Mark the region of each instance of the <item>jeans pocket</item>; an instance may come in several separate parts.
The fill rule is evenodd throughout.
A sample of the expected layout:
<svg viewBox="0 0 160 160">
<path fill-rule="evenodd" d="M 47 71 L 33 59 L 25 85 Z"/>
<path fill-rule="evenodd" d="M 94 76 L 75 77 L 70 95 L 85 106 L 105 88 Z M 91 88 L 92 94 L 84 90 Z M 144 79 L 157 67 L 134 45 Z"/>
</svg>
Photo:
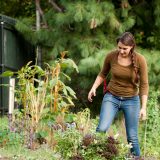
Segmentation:
<svg viewBox="0 0 160 160">
<path fill-rule="evenodd" d="M 104 95 L 103 100 L 104 101 L 112 101 L 113 99 L 113 95 L 110 93 L 108 92 Z"/>
</svg>

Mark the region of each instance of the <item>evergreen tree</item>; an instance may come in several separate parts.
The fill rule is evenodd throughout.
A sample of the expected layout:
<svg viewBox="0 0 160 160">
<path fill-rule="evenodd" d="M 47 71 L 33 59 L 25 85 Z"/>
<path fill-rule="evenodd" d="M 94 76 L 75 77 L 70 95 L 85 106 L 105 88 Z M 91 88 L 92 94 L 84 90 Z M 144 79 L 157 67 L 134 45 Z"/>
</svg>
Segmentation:
<svg viewBox="0 0 160 160">
<path fill-rule="evenodd" d="M 50 1 L 50 7 L 46 11 L 44 17 L 47 23 L 47 28 L 42 23 L 42 29 L 39 31 L 34 31 L 32 22 L 36 23 L 32 19 L 28 19 L 28 23 L 25 18 L 17 24 L 17 28 L 26 36 L 26 38 L 36 45 L 41 45 L 43 48 L 43 56 L 46 61 L 50 60 L 50 63 L 58 56 L 61 51 L 68 50 L 68 56 L 72 58 L 78 65 L 80 70 L 80 74 L 74 80 L 75 90 L 82 95 L 86 96 L 91 85 L 102 65 L 104 57 L 109 49 L 113 48 L 113 42 L 115 45 L 115 38 L 121 33 L 128 30 L 135 24 L 135 20 L 134 16 L 129 16 L 129 12 L 131 7 L 127 1 L 119 2 L 119 7 L 114 8 L 116 7 L 112 1 L 80 0 L 73 1 L 73 0 Z"/>
<path fill-rule="evenodd" d="M 105 56 L 116 44 L 115 40 L 118 35 L 125 31 L 131 30 L 136 36 L 136 41 L 143 46 L 152 43 L 155 47 L 158 46 L 156 39 L 158 39 L 160 34 L 157 34 L 159 25 L 159 12 L 158 8 L 159 4 L 158 0 L 151 1 L 145 0 L 146 1 L 122 0 L 115 1 L 107 0 L 50 0 L 47 2 L 43 0 L 38 0 L 39 4 L 39 10 L 41 14 L 41 29 L 37 31 L 35 29 L 35 14 L 27 18 L 20 19 L 16 26 L 19 31 L 21 31 L 26 38 L 35 45 L 38 45 L 42 47 L 43 60 L 51 63 L 58 57 L 60 52 L 67 50 L 68 52 L 67 56 L 73 59 L 78 64 L 80 72 L 78 75 L 74 75 L 74 79 L 72 81 L 74 85 L 74 89 L 79 93 L 78 97 L 87 101 L 87 94 L 94 80 L 102 65 Z M 35 6 L 32 1 L 32 6 Z M 67 72 L 71 72 L 69 69 Z"/>
<path fill-rule="evenodd" d="M 5 15 L 10 16 L 13 18 L 24 17 L 30 16 L 34 16 L 35 14 L 35 5 L 32 0 L 24 0 L 26 1 L 18 0 L 1 0 L 0 3 L 0 13 Z"/>
</svg>

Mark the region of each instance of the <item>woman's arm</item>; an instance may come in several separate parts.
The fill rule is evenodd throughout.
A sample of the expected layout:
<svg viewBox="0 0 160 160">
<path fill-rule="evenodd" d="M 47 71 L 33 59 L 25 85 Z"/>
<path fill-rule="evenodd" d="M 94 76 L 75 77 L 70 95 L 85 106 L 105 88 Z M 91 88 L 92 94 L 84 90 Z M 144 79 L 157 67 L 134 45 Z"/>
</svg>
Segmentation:
<svg viewBox="0 0 160 160">
<path fill-rule="evenodd" d="M 112 60 L 112 58 L 115 54 L 115 52 L 110 52 L 110 53 L 106 55 L 102 69 L 98 75 L 88 95 L 88 99 L 91 103 L 93 101 L 92 98 L 92 96 L 96 96 L 96 90 L 99 86 L 104 80 L 108 74 L 110 70 L 111 66 L 111 64 L 110 64 Z"/>
<path fill-rule="evenodd" d="M 146 98 L 145 98 L 141 98 L 144 96 L 142 95 L 148 95 L 149 88 L 148 77 L 148 72 L 147 63 L 144 56 L 140 56 L 139 59 L 140 57 L 139 61 L 140 65 L 140 73 L 139 71 L 140 77 L 140 85 L 139 92 L 140 90 L 141 103 L 142 101 L 142 99 L 145 101 Z M 145 103 L 143 102 L 143 104 Z"/>
<path fill-rule="evenodd" d="M 146 120 L 147 116 L 146 109 L 148 96 L 146 95 L 142 95 L 141 98 L 141 108 L 139 116 L 142 120 Z"/>
<path fill-rule="evenodd" d="M 145 116 L 147 115 L 146 112 L 147 103 L 148 95 L 149 86 L 148 83 L 148 74 L 147 63 L 144 57 L 142 55 L 140 63 L 140 90 L 141 106 L 140 115 L 139 115 L 142 120 L 146 120 L 147 117 Z"/>
<path fill-rule="evenodd" d="M 142 95 L 141 98 L 141 109 L 146 109 L 148 96 L 146 95 Z"/>
<path fill-rule="evenodd" d="M 104 78 L 98 75 L 90 91 L 88 95 L 88 99 L 91 103 L 93 101 L 92 96 L 96 96 L 96 90 L 99 86 L 104 80 Z"/>
</svg>

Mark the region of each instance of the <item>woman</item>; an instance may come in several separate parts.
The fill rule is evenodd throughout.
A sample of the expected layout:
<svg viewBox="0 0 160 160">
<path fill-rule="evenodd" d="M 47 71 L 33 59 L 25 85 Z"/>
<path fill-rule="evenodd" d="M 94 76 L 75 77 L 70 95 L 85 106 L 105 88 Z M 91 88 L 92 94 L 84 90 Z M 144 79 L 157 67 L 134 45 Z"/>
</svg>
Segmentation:
<svg viewBox="0 0 160 160">
<path fill-rule="evenodd" d="M 102 103 L 99 122 L 98 126 L 96 130 L 98 132 L 103 131 L 101 132 L 106 132 L 110 126 L 116 114 L 120 110 L 122 110 L 124 114 L 126 131 L 127 135 L 127 142 L 132 144 L 131 152 L 134 156 L 139 157 L 140 155 L 140 149 L 138 139 L 138 121 L 139 117 L 145 120 L 146 118 L 146 109 L 148 93 L 148 79 L 147 66 L 145 58 L 140 54 L 134 51 L 136 45 L 135 40 L 133 36 L 130 32 L 125 32 L 117 39 L 117 43 L 118 49 L 108 54 L 105 59 L 104 64 L 102 69 L 98 75 L 88 95 L 88 100 L 92 103 L 92 96 L 96 96 L 96 90 L 101 83 L 102 83 L 110 71 L 111 73 L 111 78 L 109 83 L 107 87 L 107 92 L 104 96 Z M 141 110 L 140 108 L 141 105 Z"/>
</svg>

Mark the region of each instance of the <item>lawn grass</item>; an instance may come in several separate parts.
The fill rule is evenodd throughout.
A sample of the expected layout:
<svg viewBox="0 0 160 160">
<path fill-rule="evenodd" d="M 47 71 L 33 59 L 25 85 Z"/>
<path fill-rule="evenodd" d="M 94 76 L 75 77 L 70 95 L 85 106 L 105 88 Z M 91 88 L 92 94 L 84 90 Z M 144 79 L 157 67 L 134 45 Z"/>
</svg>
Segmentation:
<svg viewBox="0 0 160 160">
<path fill-rule="evenodd" d="M 41 147 L 35 150 L 31 150 L 26 148 L 23 146 L 14 146 L 10 147 L 0 148 L 0 157 L 6 157 L 12 160 L 12 159 L 15 160 L 60 160 L 60 156 L 53 151 L 53 150 L 49 148 L 45 145 L 42 145 Z"/>
</svg>

